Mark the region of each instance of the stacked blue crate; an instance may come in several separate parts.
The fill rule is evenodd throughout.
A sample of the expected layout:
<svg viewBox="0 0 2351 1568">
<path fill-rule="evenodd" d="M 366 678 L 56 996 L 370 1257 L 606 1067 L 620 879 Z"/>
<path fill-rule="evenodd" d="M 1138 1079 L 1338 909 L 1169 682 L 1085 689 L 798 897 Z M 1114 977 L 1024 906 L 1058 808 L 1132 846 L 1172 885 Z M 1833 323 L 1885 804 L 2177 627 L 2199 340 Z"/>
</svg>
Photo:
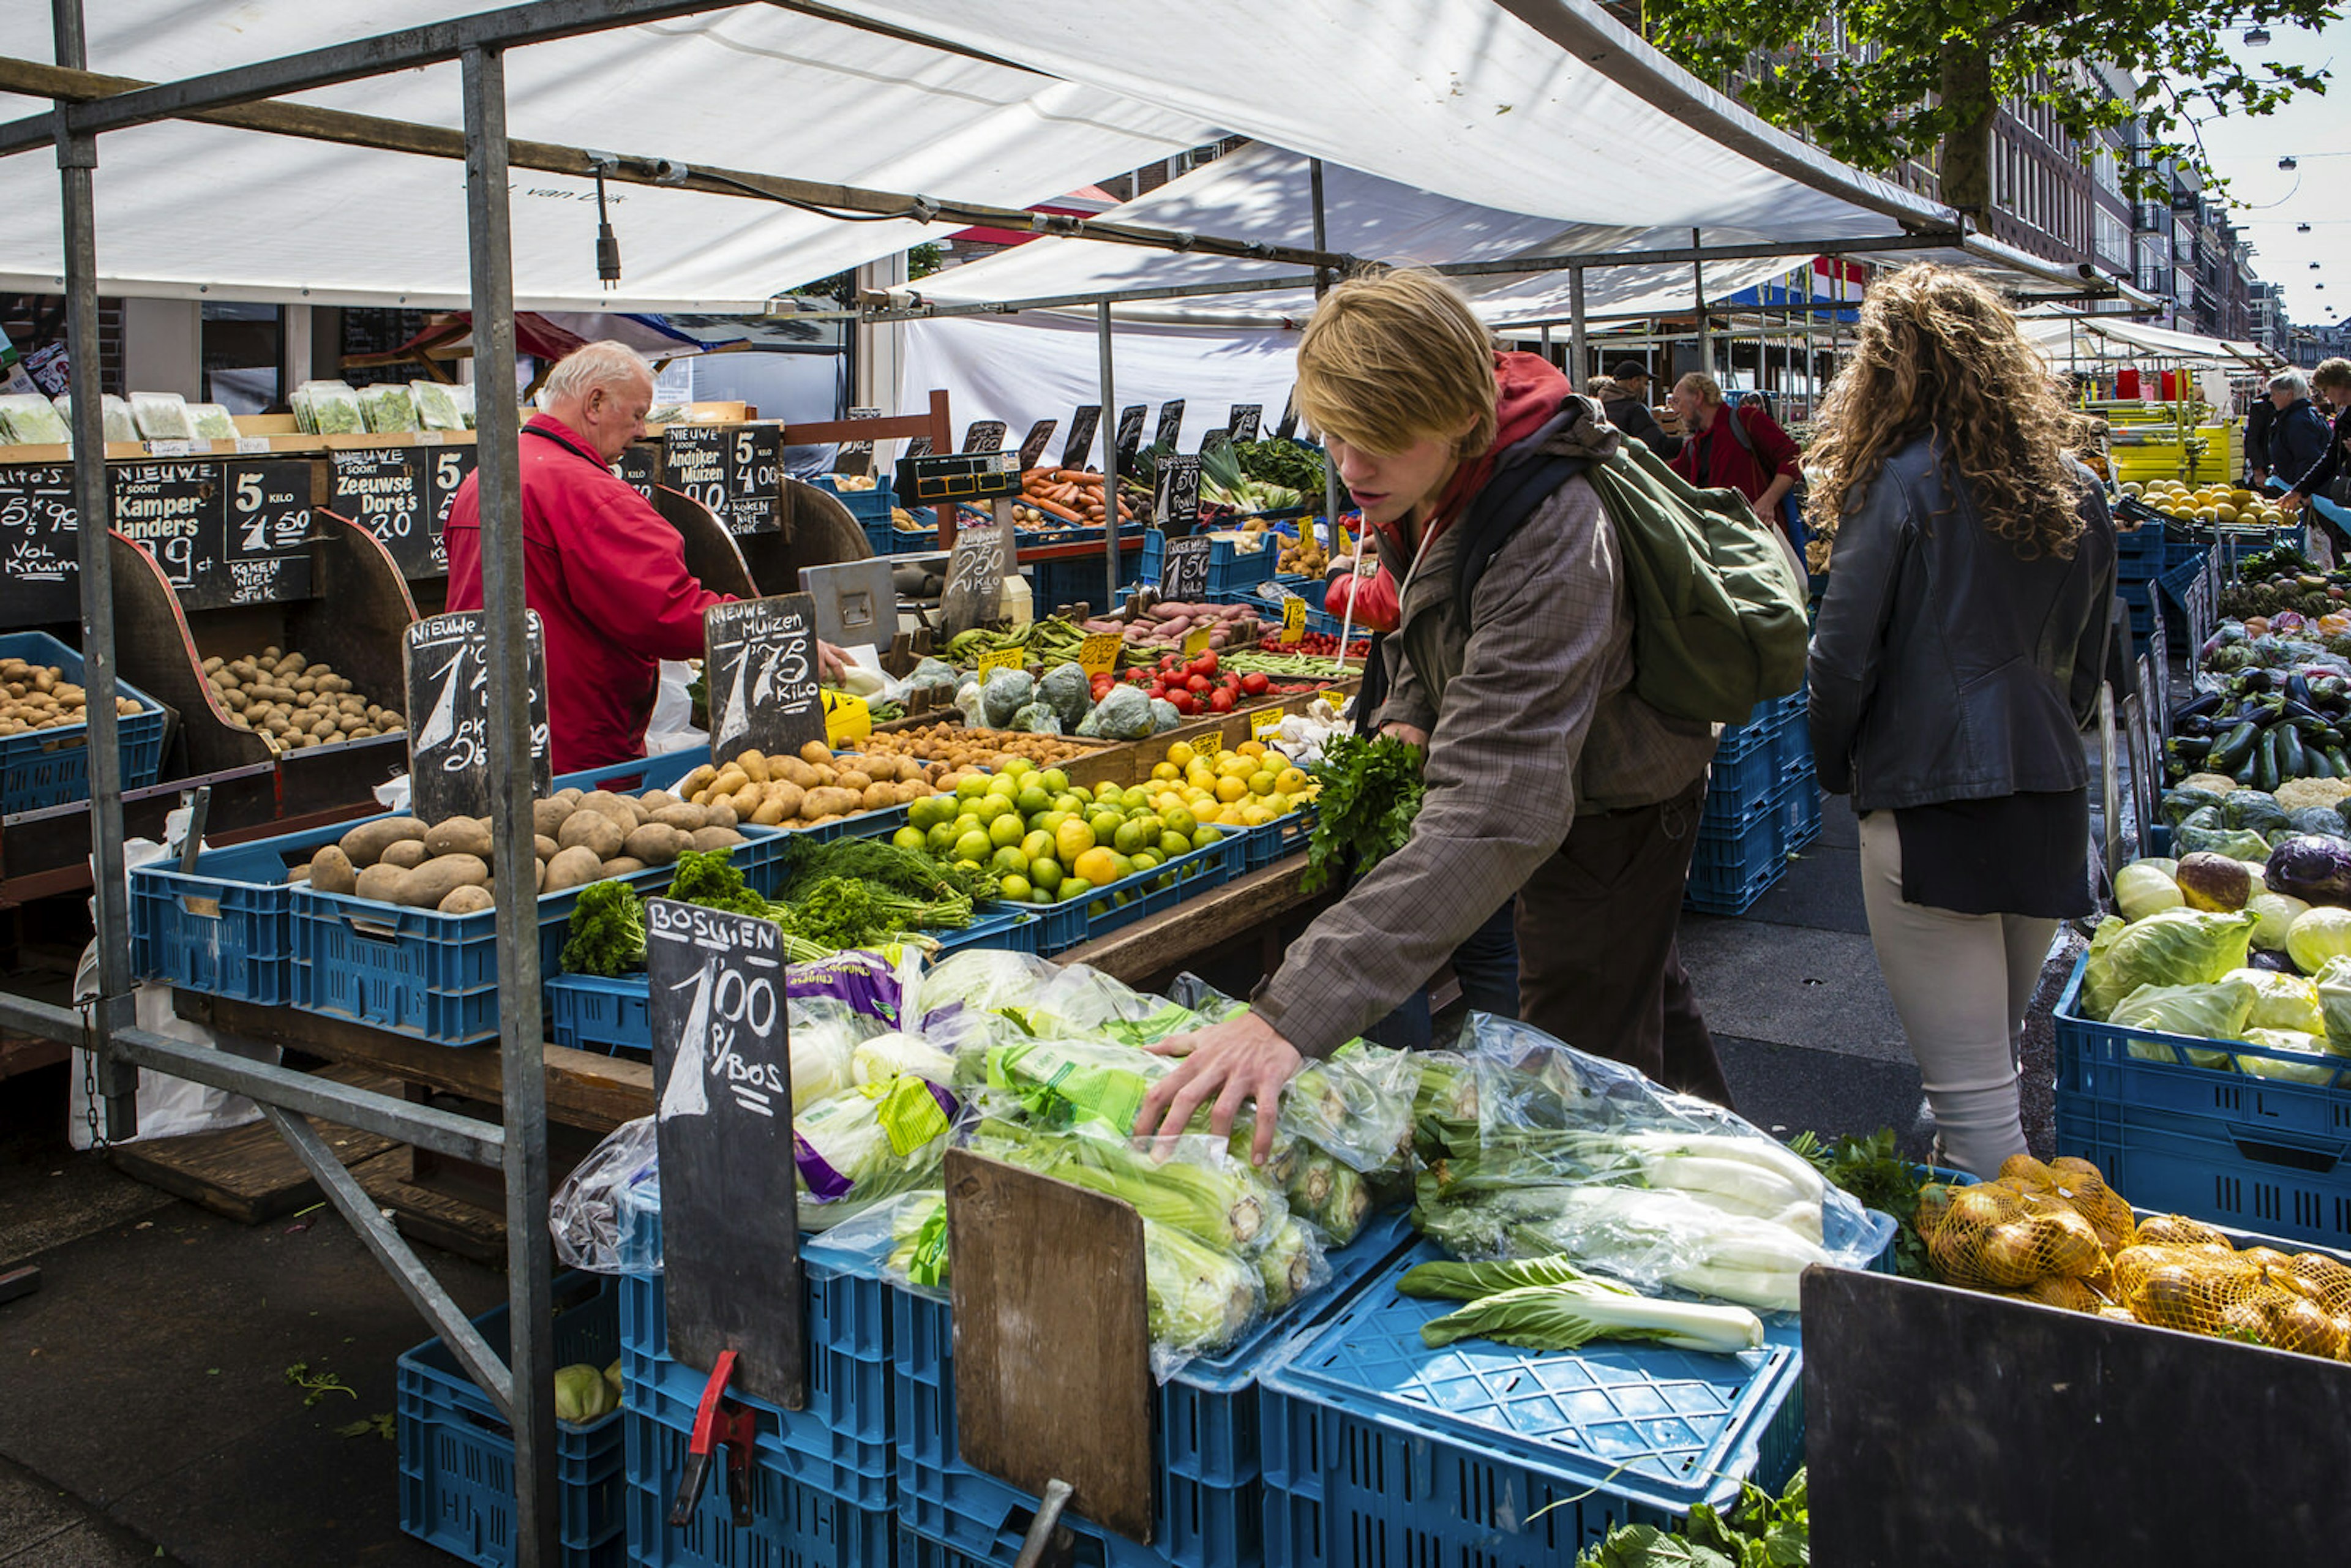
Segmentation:
<svg viewBox="0 0 2351 1568">
<path fill-rule="evenodd" d="M 1759 704 L 1746 723 L 1725 729 L 1718 746 L 1685 894 L 1686 908 L 1722 916 L 1741 915 L 1783 876 L 1789 856 L 1819 836 L 1822 803 L 1814 778 L 1809 737 L 1806 692 Z"/>
</svg>

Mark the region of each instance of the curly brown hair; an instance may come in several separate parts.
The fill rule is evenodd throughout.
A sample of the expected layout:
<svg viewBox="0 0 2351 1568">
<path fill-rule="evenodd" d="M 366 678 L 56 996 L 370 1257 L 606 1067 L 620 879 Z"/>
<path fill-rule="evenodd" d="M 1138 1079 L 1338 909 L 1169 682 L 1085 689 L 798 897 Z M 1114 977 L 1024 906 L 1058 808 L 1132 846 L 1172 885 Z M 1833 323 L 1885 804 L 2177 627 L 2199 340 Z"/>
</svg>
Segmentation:
<svg viewBox="0 0 2351 1568">
<path fill-rule="evenodd" d="M 1989 289 L 1962 273 L 1922 262 L 1872 282 L 1862 308 L 1856 351 L 1827 393 L 1807 463 L 1821 471 L 1809 494 L 1808 522 L 1832 537 L 1839 521 L 1855 510 L 1889 455 L 1921 435 L 1934 434 L 1940 455 L 1963 483 L 1989 528 L 2025 559 L 2072 559 L 2082 525 L 2074 508 L 2086 483 L 2068 453 L 2083 438 L 2079 421 L 2057 394 L 2043 357 L 2020 333 L 2012 313 Z"/>
</svg>

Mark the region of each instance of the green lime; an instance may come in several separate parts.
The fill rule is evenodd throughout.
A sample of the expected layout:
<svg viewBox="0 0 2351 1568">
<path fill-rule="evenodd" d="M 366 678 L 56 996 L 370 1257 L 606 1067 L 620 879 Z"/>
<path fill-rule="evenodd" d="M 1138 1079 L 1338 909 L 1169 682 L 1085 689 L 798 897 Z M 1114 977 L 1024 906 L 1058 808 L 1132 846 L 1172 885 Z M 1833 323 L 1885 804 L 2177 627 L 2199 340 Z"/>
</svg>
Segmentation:
<svg viewBox="0 0 2351 1568">
<path fill-rule="evenodd" d="M 1025 817 L 1034 816 L 1050 809 L 1052 802 L 1050 794 L 1041 789 L 1029 785 L 1020 789 L 1016 799 L 1016 809 Z"/>
<path fill-rule="evenodd" d="M 989 870 L 996 874 L 1027 876 L 1029 862 L 1020 852 L 1018 846 L 999 847 L 991 857 L 988 863 Z"/>
<path fill-rule="evenodd" d="M 1123 880 L 1134 874 L 1137 869 L 1135 862 L 1130 856 L 1123 854 L 1116 854 L 1113 861 L 1116 870 L 1116 880 Z"/>
<path fill-rule="evenodd" d="M 985 794 L 1008 800 L 1017 797 L 1020 789 L 1019 779 L 1009 774 L 998 774 L 989 780 Z"/>
<path fill-rule="evenodd" d="M 1035 770 L 1035 764 L 1029 758 L 1016 757 L 1007 759 L 1001 766 L 1001 770 L 1004 774 L 1018 779 Z"/>
<path fill-rule="evenodd" d="M 1143 820 L 1130 819 L 1118 824 L 1112 840 L 1113 847 L 1121 854 L 1131 855 L 1145 844 L 1155 841 L 1155 833 L 1146 839 Z"/>
<path fill-rule="evenodd" d="M 970 774 L 957 783 L 955 792 L 957 797 L 966 800 L 976 800 L 987 792 L 989 781 L 986 776 Z"/>
<path fill-rule="evenodd" d="M 1123 818 L 1115 810 L 1097 810 L 1088 818 L 1088 824 L 1094 835 L 1097 843 L 1109 844 L 1113 842 Z"/>
<path fill-rule="evenodd" d="M 1092 891 L 1092 884 L 1083 878 L 1073 876 L 1065 876 L 1057 890 L 1060 899 L 1065 901 L 1083 898 Z"/>
<path fill-rule="evenodd" d="M 1057 768 L 1045 770 L 1039 779 L 1042 787 L 1050 792 L 1057 794 L 1067 790 L 1071 786 L 1066 771 Z"/>
<path fill-rule="evenodd" d="M 1040 825 L 1025 835 L 1020 843 L 1023 853 L 1031 860 L 1052 857 L 1055 846 L 1053 833 Z"/>
<path fill-rule="evenodd" d="M 1105 915 L 1110 912 L 1110 903 L 1105 900 L 1096 900 L 1088 905 L 1088 914 L 1090 917 L 1098 917 Z"/>
<path fill-rule="evenodd" d="M 951 857 L 956 844 L 963 834 L 963 830 L 954 821 L 934 824 L 925 834 L 925 847 L 934 856 Z"/>
<path fill-rule="evenodd" d="M 1215 824 L 1198 827 L 1191 836 L 1191 844 L 1194 849 L 1205 849 L 1219 841 L 1222 836 L 1219 829 Z"/>
<path fill-rule="evenodd" d="M 1190 852 L 1193 847 L 1191 841 L 1183 834 L 1170 830 L 1162 833 L 1159 840 L 1159 850 L 1164 857 L 1172 858 Z"/>
<path fill-rule="evenodd" d="M 1189 838 L 1197 829 L 1198 823 L 1189 810 L 1179 807 L 1168 811 L 1164 818 L 1166 832 Z"/>
<path fill-rule="evenodd" d="M 1133 855 L 1132 863 L 1137 872 L 1145 871 L 1163 863 L 1163 857 L 1150 848 L 1137 850 Z"/>
<path fill-rule="evenodd" d="M 1064 881 L 1064 873 L 1059 862 L 1048 855 L 1033 856 L 1028 870 L 1028 877 L 1037 888 L 1050 892 L 1060 887 Z"/>
<path fill-rule="evenodd" d="M 1029 902 L 1040 905 L 1047 905 L 1058 902 L 1056 894 L 1042 887 L 1034 887 L 1029 894 Z"/>
<path fill-rule="evenodd" d="M 896 831 L 892 836 L 892 844 L 900 850 L 919 852 L 926 849 L 927 838 L 924 830 L 910 824 Z"/>
<path fill-rule="evenodd" d="M 1074 791 L 1063 790 L 1055 794 L 1051 802 L 1052 808 L 1057 812 L 1071 814 L 1079 812 L 1086 803 Z"/>
<path fill-rule="evenodd" d="M 952 852 L 958 861 L 983 862 L 990 858 L 996 847 L 985 831 L 965 832 L 955 843 Z"/>
<path fill-rule="evenodd" d="M 915 830 L 927 831 L 935 820 L 932 797 L 921 797 L 911 802 L 908 809 L 908 825 Z"/>
<path fill-rule="evenodd" d="M 990 841 L 998 847 L 1016 846 L 1021 842 L 1025 835 L 1025 825 L 1018 815 L 1008 812 L 996 818 L 988 824 L 987 832 Z"/>
</svg>

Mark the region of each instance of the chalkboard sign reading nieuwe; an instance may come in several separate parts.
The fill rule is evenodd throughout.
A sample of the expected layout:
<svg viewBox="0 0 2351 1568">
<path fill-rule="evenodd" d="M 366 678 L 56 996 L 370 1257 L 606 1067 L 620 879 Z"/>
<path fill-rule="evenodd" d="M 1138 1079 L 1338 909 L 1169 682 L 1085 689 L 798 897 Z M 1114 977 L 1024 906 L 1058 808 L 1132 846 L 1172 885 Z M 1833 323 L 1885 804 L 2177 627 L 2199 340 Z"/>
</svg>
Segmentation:
<svg viewBox="0 0 2351 1568">
<path fill-rule="evenodd" d="M 742 536 L 779 531 L 780 447 L 778 428 L 770 424 L 724 426 L 672 425 L 664 434 L 664 463 L 667 485 L 688 495 L 719 518 L 734 535 Z"/>
<path fill-rule="evenodd" d="M 0 470 L 0 624 L 23 626 L 73 619 L 78 614 L 78 562 L 73 468 L 68 465 L 13 465 Z"/>
<path fill-rule="evenodd" d="M 490 696 L 486 659 L 486 614 L 481 612 L 458 612 L 421 619 L 405 629 L 404 652 L 406 711 L 412 717 L 409 751 L 413 815 L 432 823 L 457 815 L 489 815 L 493 792 L 487 737 Z M 543 797 L 552 792 L 543 630 L 537 612 L 528 612 L 527 656 L 534 794 Z"/>
<path fill-rule="evenodd" d="M 712 762 L 721 766 L 747 750 L 786 757 L 827 736 L 820 694 L 814 597 L 804 592 L 715 605 L 705 612 L 705 689 L 709 695 Z"/>
<path fill-rule="evenodd" d="M 806 1407 L 805 1312 L 797 1245 L 796 1158 L 783 956 L 778 928 L 772 921 L 655 898 L 646 904 L 646 956 L 661 1175 L 667 1350 L 682 1364 L 705 1375 L 728 1349 L 739 1357 L 730 1390 L 789 1409 Z"/>
</svg>

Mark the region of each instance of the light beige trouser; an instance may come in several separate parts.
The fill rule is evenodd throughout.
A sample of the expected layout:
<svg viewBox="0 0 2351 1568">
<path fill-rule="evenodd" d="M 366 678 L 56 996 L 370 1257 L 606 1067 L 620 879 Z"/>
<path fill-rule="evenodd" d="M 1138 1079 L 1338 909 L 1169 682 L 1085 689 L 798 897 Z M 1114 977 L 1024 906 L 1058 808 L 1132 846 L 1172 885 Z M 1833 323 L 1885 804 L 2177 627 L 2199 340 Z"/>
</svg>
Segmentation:
<svg viewBox="0 0 2351 1568">
<path fill-rule="evenodd" d="M 1860 822 L 1861 866 L 1865 911 L 1879 965 L 1919 1069 L 1945 1158 L 1954 1166 L 1989 1179 L 2006 1158 L 2027 1150 L 2021 1117 L 2017 1053 L 2021 1031 L 2058 923 L 2053 919 L 2001 915 L 1966 915 L 1904 902 L 1900 840 L 1894 812 L 1882 810 L 1866 814 Z"/>
</svg>

